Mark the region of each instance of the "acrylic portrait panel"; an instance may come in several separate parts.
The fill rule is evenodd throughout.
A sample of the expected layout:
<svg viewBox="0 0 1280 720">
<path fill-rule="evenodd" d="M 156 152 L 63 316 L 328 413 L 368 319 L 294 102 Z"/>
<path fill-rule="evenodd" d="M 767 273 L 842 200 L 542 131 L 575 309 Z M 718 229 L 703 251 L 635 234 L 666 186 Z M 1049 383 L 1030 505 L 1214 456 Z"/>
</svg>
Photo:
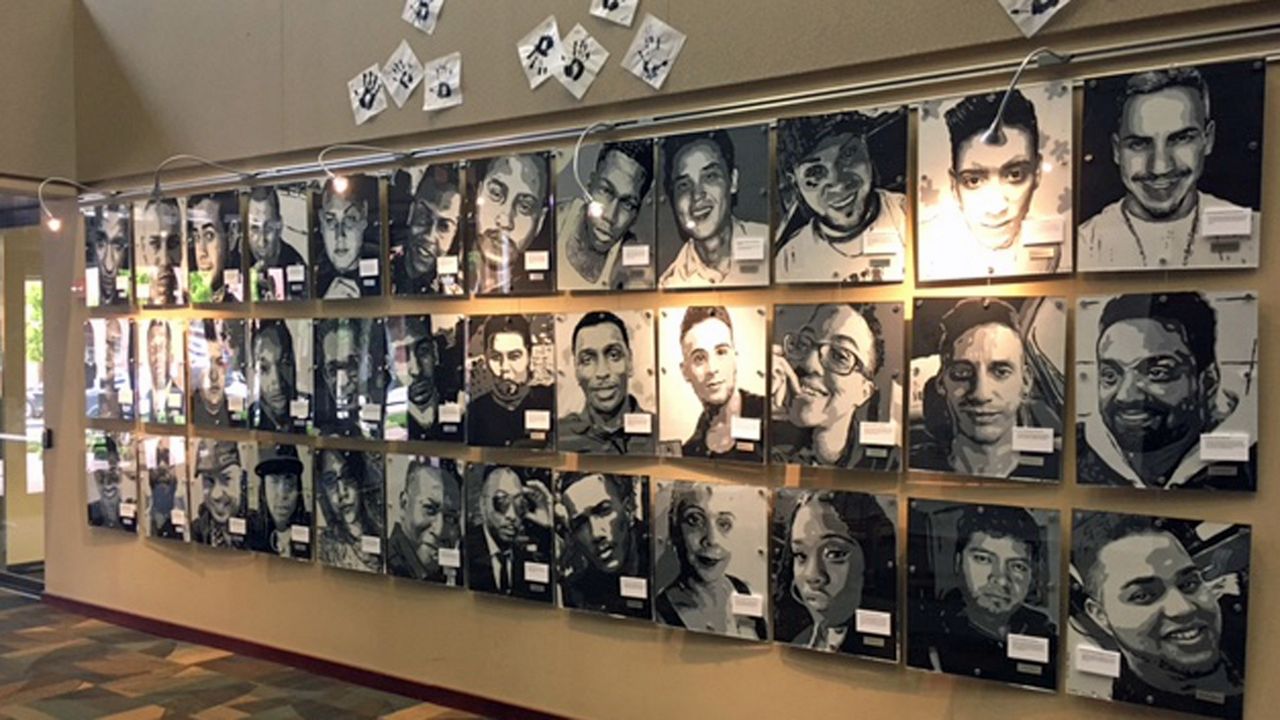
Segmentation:
<svg viewBox="0 0 1280 720">
<path fill-rule="evenodd" d="M 321 564 L 344 569 L 372 573 L 383 573 L 384 532 L 383 528 L 385 495 L 384 482 L 384 456 L 380 453 L 325 448 L 316 450 L 314 464 L 317 511 L 315 515 L 316 533 L 314 538 L 316 558 Z"/>
<path fill-rule="evenodd" d="M 557 286 L 554 260 L 555 202 L 551 173 L 550 153 L 540 152 L 473 160 L 468 163 L 466 201 L 469 212 L 467 243 L 467 280 L 473 293 L 480 295 L 550 294 Z"/>
<path fill-rule="evenodd" d="M 897 662 L 901 619 L 898 615 L 897 502 L 896 497 L 838 490 L 785 488 L 774 492 L 770 539 L 774 640 L 795 647 Z"/>
<path fill-rule="evenodd" d="M 694 289 L 716 287 L 768 286 L 769 282 L 770 210 L 769 189 L 771 182 L 768 126 L 763 124 L 696 132 L 657 138 L 659 157 L 659 206 L 657 215 L 659 288 L 666 289 Z"/>
<path fill-rule="evenodd" d="M 655 343 L 655 314 L 652 310 L 615 311 L 596 310 L 585 313 L 569 313 L 556 316 L 557 408 L 559 412 L 558 449 L 562 452 L 619 455 L 654 455 L 656 451 L 657 424 L 657 403 Z"/>
<path fill-rule="evenodd" d="M 192 424 L 197 426 L 245 428 L 249 427 L 248 344 L 246 319 L 218 319 L 190 320 L 188 340 Z"/>
<path fill-rule="evenodd" d="M 86 417 L 91 418 L 131 420 L 135 417 L 135 378 L 136 346 L 134 320 L 113 317 L 85 320 L 86 353 L 85 358 L 85 401 Z"/>
<path fill-rule="evenodd" d="M 386 572 L 390 575 L 454 587 L 463 586 L 462 544 L 463 532 L 463 509 L 462 462 L 452 459 L 393 453 L 387 455 L 385 526 L 388 530 L 386 549 Z"/>
<path fill-rule="evenodd" d="M 255 463 L 249 467 L 247 499 L 249 520 L 248 545 L 251 550 L 274 556 L 309 561 L 312 557 L 312 529 L 315 512 L 313 462 L 313 450 L 304 445 L 258 443 Z"/>
<path fill-rule="evenodd" d="M 558 538 L 557 581 L 561 605 L 566 608 L 646 620 L 652 620 L 649 579 L 652 573 L 649 512 L 649 479 L 644 477 L 612 473 L 579 471 L 555 473 L 556 531 Z"/>
<path fill-rule="evenodd" d="M 1059 593 L 1061 585 L 1059 512 L 1053 510 L 912 499 L 908 501 L 907 604 L 907 663 L 908 667 L 1052 691 L 1056 690 L 1059 635 Z"/>
<path fill-rule="evenodd" d="M 1257 267 L 1261 248 L 1261 195 L 1265 60 L 1257 59 L 1192 66 L 1167 66 L 1130 74 L 1088 79 L 1084 85 L 1079 246 L 1079 269 L 1104 272 L 1117 270 Z"/>
<path fill-rule="evenodd" d="M 191 538 L 188 512 L 193 509 L 189 502 L 186 439 L 180 436 L 146 436 L 138 441 L 141 464 L 140 481 L 143 499 L 143 527 L 146 537 L 190 543 Z"/>
<path fill-rule="evenodd" d="M 771 462 L 853 469 L 896 471 L 903 466 L 901 425 L 904 377 L 905 321 L 902 302 L 805 305 L 775 305 L 771 347 L 769 443 Z"/>
<path fill-rule="evenodd" d="M 873 108 L 822 115 L 780 119 L 777 125 L 777 173 L 778 223 L 773 241 L 774 280 L 779 283 L 862 283 L 901 282 L 904 277 L 905 249 L 910 236 L 906 204 L 907 152 L 907 107 Z"/>
<path fill-rule="evenodd" d="M 1232 720 L 1243 717 L 1249 590 L 1253 573 L 1250 560 L 1251 530 L 1250 525 L 1076 510 L 1073 521 L 1069 607 L 1072 630 L 1068 640 L 1066 690 L 1071 694 Z"/>
<path fill-rule="evenodd" d="M 657 183 L 655 177 L 656 157 L 653 139 L 583 144 L 577 154 L 577 177 L 575 173 L 575 154 L 572 148 L 556 152 L 557 281 L 559 290 L 642 290 L 655 288 L 657 251 L 656 210 Z M 578 179 L 587 187 L 585 194 Z"/>
<path fill-rule="evenodd" d="M 655 552 L 653 582 L 656 621 L 669 626 L 763 642 L 769 638 L 768 567 L 767 555 L 769 499 L 767 490 L 750 486 L 680 481 L 658 481 L 653 503 L 653 528 Z M 728 607 L 708 604 L 707 589 L 723 594 Z"/>
<path fill-rule="evenodd" d="M 459 163 L 437 163 L 400 169 L 394 173 L 388 186 L 388 200 L 390 236 L 388 257 L 392 294 L 398 296 L 461 296 L 466 294 L 463 225 L 462 171 Z"/>
<path fill-rule="evenodd" d="M 187 305 L 187 265 L 183 239 L 185 230 L 186 198 L 153 198 L 133 204 L 134 263 L 137 269 L 135 290 L 139 304 L 144 307 L 163 307 Z"/>
<path fill-rule="evenodd" d="M 765 458 L 766 310 L 761 306 L 694 306 L 687 308 L 667 308 L 659 311 L 660 423 L 660 455 L 728 460 L 761 463 Z M 735 402 L 739 411 L 722 418 L 722 409 L 730 410 Z"/>
<path fill-rule="evenodd" d="M 1002 101 L 1003 90 L 921 103 L 918 133 L 918 195 L 917 276 L 920 281 L 934 281 L 1066 273 L 1072 271 L 1072 93 L 1067 80 L 1022 86 L 1011 96 L 997 134 L 988 142 L 983 139 Z"/>
<path fill-rule="evenodd" d="M 914 301 L 908 418 L 910 470 L 1037 482 L 1060 481 L 1064 408 L 1067 300 L 1060 297 L 969 298 L 933 298 Z"/>
<path fill-rule="evenodd" d="M 193 514 L 190 520 L 192 543 L 218 548 L 241 550 L 248 549 L 249 530 L 248 497 L 249 475 L 256 462 L 256 443 L 198 438 L 191 441 L 192 455 L 190 465 L 191 472 L 189 490 Z"/>
<path fill-rule="evenodd" d="M 327 318 L 314 321 L 313 327 L 315 367 L 314 428 L 319 435 L 381 439 L 383 432 L 384 404 L 387 379 L 384 320 L 380 319 L 360 318 Z"/>
<path fill-rule="evenodd" d="M 549 604 L 553 603 L 553 506 L 551 470 L 499 464 L 468 463 L 465 475 L 465 534 L 463 555 L 467 563 L 467 587 L 474 592 L 509 596 Z"/>
<path fill-rule="evenodd" d="M 185 321 L 154 318 L 142 318 L 138 324 L 139 345 L 144 350 L 141 354 L 144 361 L 140 364 L 138 372 L 139 398 L 139 414 L 145 423 L 186 424 L 185 359 Z"/>
<path fill-rule="evenodd" d="M 1252 491 L 1257 488 L 1258 404 L 1259 386 L 1258 297 L 1251 291 L 1218 293 L 1178 292 L 1089 297 L 1078 300 L 1076 331 L 1076 388 L 1077 480 L 1080 484 L 1162 489 L 1219 489 Z"/>
<path fill-rule="evenodd" d="M 254 429 L 282 433 L 306 434 L 312 425 L 313 371 L 313 355 L 312 321 L 308 319 L 255 319 L 253 323 L 251 338 L 251 397 L 250 416 Z"/>
<path fill-rule="evenodd" d="M 128 204 L 105 204 L 83 209 L 85 237 L 85 300 L 88 307 L 128 308 L 131 304 L 133 296 L 133 257 L 132 206 Z"/>
<path fill-rule="evenodd" d="M 382 295 L 381 246 L 381 181 L 373 175 L 348 175 L 346 191 L 338 192 L 333 179 L 326 181 L 314 201 L 316 216 L 312 238 L 313 271 L 315 278 L 314 296 L 318 299 L 352 299 Z"/>
<path fill-rule="evenodd" d="M 388 317 L 385 322 L 389 385 L 386 392 L 386 420 L 385 435 L 388 440 L 426 440 L 463 443 L 465 436 L 464 410 L 466 402 L 465 370 L 466 320 L 464 315 L 435 314 Z"/>
<path fill-rule="evenodd" d="M 240 194 L 236 190 L 189 196 L 186 203 L 186 241 L 188 260 L 190 297 L 193 304 L 218 304 L 243 302 L 245 296 L 242 245 L 242 223 L 240 211 Z"/>
<path fill-rule="evenodd" d="M 467 352 L 469 405 L 467 409 L 468 445 L 481 447 L 507 447 L 551 451 L 555 446 L 555 333 L 553 316 L 548 314 L 472 316 L 468 320 L 468 345 Z"/>
<path fill-rule="evenodd" d="M 255 302 L 273 302 L 303 300 L 311 297 L 311 259 L 310 247 L 312 212 L 312 194 L 305 183 L 287 185 L 255 187 L 248 194 L 246 219 L 250 272 L 250 295 Z"/>
<path fill-rule="evenodd" d="M 118 530 L 131 533 L 136 532 L 139 509 L 138 467 L 133 436 L 130 432 L 106 432 L 91 429 L 86 431 L 86 459 L 87 516 L 90 526 Z"/>
</svg>

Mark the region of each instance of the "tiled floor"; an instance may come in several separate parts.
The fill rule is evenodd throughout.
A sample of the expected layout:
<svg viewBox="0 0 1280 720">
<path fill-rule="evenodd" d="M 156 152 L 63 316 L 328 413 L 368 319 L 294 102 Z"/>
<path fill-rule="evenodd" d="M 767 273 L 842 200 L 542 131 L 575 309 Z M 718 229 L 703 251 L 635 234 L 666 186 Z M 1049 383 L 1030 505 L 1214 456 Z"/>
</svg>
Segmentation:
<svg viewBox="0 0 1280 720">
<path fill-rule="evenodd" d="M 170 640 L 53 609 L 37 601 L 0 590 L 0 718 L 27 720 L 106 718 L 114 720 L 150 720 L 154 718 L 193 718 L 197 720 L 288 719 L 389 718 L 396 720 L 476 720 L 476 716 L 345 683 L 288 667 L 207 647 Z"/>
</svg>

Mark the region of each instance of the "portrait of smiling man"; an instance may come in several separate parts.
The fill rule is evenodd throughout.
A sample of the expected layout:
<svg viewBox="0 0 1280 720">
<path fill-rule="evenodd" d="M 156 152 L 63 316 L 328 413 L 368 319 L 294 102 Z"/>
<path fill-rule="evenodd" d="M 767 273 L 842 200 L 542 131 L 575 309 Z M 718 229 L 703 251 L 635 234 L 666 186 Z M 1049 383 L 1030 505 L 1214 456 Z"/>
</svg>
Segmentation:
<svg viewBox="0 0 1280 720">
<path fill-rule="evenodd" d="M 463 257 L 461 232 L 463 207 L 460 170 L 456 163 L 428 165 L 396 171 L 388 190 L 391 230 L 389 253 L 392 290 L 393 295 L 462 295 L 467 291 L 463 279 Z"/>
<path fill-rule="evenodd" d="M 192 542 L 215 547 L 242 549 L 247 545 L 247 478 L 246 467 L 253 465 L 255 448 L 252 444 L 201 438 L 195 442 L 196 453 L 191 490 L 197 505 L 197 515 L 191 523 Z"/>
<path fill-rule="evenodd" d="M 391 527 L 387 543 L 387 574 L 455 587 L 462 584 L 461 548 L 462 528 L 462 494 L 461 481 L 454 461 L 407 455 L 389 454 L 387 458 L 387 525 Z M 451 560 L 447 555 L 451 550 L 455 556 Z"/>
<path fill-rule="evenodd" d="M 648 518 L 648 482 L 646 478 L 598 472 L 561 472 L 556 474 L 556 529 L 565 550 L 558 555 L 558 580 L 563 605 L 570 608 L 648 619 L 651 615 L 647 583 L 650 576 Z"/>
<path fill-rule="evenodd" d="M 555 270 L 551 259 L 553 227 L 550 158 L 546 153 L 528 153 L 472 161 L 468 169 L 470 203 L 473 210 L 473 224 L 468 251 L 468 281 L 476 295 L 526 294 L 551 291 L 555 289 Z"/>
<path fill-rule="evenodd" d="M 651 455 L 656 451 L 656 437 L 653 431 L 654 367 L 654 337 L 651 311 L 595 311 L 557 316 L 557 344 L 564 381 L 557 384 L 557 406 L 569 411 L 558 420 L 558 451 L 588 454 Z M 570 370 L 576 382 L 567 382 Z M 648 398 L 646 404 L 638 396 Z"/>
</svg>

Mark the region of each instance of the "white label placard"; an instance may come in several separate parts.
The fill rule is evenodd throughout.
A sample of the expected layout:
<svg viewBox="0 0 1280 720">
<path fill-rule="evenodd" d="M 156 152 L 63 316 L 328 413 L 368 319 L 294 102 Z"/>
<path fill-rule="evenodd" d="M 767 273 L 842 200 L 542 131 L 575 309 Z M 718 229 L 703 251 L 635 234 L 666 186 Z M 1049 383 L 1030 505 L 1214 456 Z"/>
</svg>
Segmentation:
<svg viewBox="0 0 1280 720">
<path fill-rule="evenodd" d="M 737 262 L 746 262 L 763 261 L 765 257 L 765 238 L 748 236 L 746 237 L 734 237 L 732 241 L 732 259 Z"/>
<path fill-rule="evenodd" d="M 136 518 L 136 504 L 132 502 L 121 502 L 119 506 L 119 513 L 122 518 Z"/>
<path fill-rule="evenodd" d="M 867 233 L 864 237 L 863 252 L 868 255 L 891 255 L 901 253 L 904 247 L 904 243 L 900 234 L 892 230 L 875 230 Z"/>
<path fill-rule="evenodd" d="M 438 275 L 455 275 L 458 273 L 459 265 L 458 257 L 454 255 L 445 255 L 437 258 L 437 271 Z"/>
<path fill-rule="evenodd" d="M 866 446 L 881 446 L 892 447 L 897 445 L 897 425 L 893 422 L 884 422 L 862 421 L 858 425 L 859 443 Z"/>
<path fill-rule="evenodd" d="M 129 290 L 130 278 L 125 275 L 117 275 L 115 283 L 118 292 L 127 293 Z"/>
<path fill-rule="evenodd" d="M 98 268 L 94 267 L 88 267 L 85 271 L 85 289 L 86 305 L 89 307 L 97 307 L 99 304 L 100 292 L 100 281 Z"/>
<path fill-rule="evenodd" d="M 525 579 L 527 583 L 549 583 L 550 577 L 550 566 L 545 563 L 527 561 L 524 563 Z"/>
<path fill-rule="evenodd" d="M 366 554 L 379 555 L 381 552 L 381 539 L 377 536 L 365 535 L 361 537 L 361 551 Z"/>
<path fill-rule="evenodd" d="M 1247 462 L 1249 458 L 1250 435 L 1246 433 L 1205 433 L 1201 434 L 1199 449 L 1200 459 L 1206 461 L 1239 462 Z"/>
<path fill-rule="evenodd" d="M 1201 210 L 1201 230 L 1202 236 L 1207 238 L 1230 237 L 1250 237 L 1252 233 L 1252 211 L 1248 208 L 1225 207 L 1207 208 Z"/>
<path fill-rule="evenodd" d="M 1119 652 L 1107 650 L 1086 645 L 1078 645 L 1075 650 L 1074 669 L 1083 673 L 1114 678 L 1120 678 L 1121 656 Z"/>
<path fill-rule="evenodd" d="M 181 409 L 184 405 L 184 396 L 180 393 L 172 392 L 167 395 L 167 406 L 171 409 Z"/>
<path fill-rule="evenodd" d="M 290 529 L 290 537 L 293 542 L 304 543 L 310 543 L 310 527 L 303 525 L 292 525 Z"/>
<path fill-rule="evenodd" d="M 360 277 L 374 277 L 378 275 L 379 271 L 378 262 L 378 258 L 362 258 L 359 262 L 359 273 Z"/>
<path fill-rule="evenodd" d="M 647 584 L 647 579 L 642 577 L 620 576 L 620 595 L 625 598 L 642 599 L 647 599 L 648 595 Z"/>
<path fill-rule="evenodd" d="M 622 250 L 622 265 L 625 267 L 644 267 L 650 265 L 650 247 L 647 243 L 642 245 L 623 245 Z"/>
<path fill-rule="evenodd" d="M 186 514 L 184 509 L 172 509 L 170 513 L 170 519 L 173 524 L 178 525 L 186 525 Z"/>
<path fill-rule="evenodd" d="M 551 428 L 551 412 L 548 410 L 525 410 L 525 429 L 528 431 L 549 431 Z"/>
<path fill-rule="evenodd" d="M 308 417 L 309 411 L 309 402 L 307 398 L 296 398 L 290 402 L 290 416 L 296 419 L 304 419 Z"/>
<path fill-rule="evenodd" d="M 382 406 L 375 404 L 365 404 L 361 406 L 360 415 L 360 419 L 369 422 L 376 422 L 382 419 Z"/>
<path fill-rule="evenodd" d="M 440 548 L 438 551 L 438 557 L 439 563 L 442 567 L 451 568 L 460 568 L 462 563 L 461 560 L 461 551 L 456 548 Z"/>
<path fill-rule="evenodd" d="M 1013 451 L 1041 454 L 1050 454 L 1054 452 L 1054 430 L 1050 428 L 1022 427 L 1017 425 L 1013 430 Z"/>
<path fill-rule="evenodd" d="M 652 414 L 648 413 L 624 413 L 624 433 L 634 435 L 647 435 L 652 434 Z"/>
<path fill-rule="evenodd" d="M 228 411 L 235 413 L 243 412 L 245 405 L 245 400 L 242 396 L 234 395 L 228 395 L 227 397 Z"/>
<path fill-rule="evenodd" d="M 880 636 L 890 636 L 892 632 L 892 616 L 888 612 L 869 610 L 858 608 L 855 613 L 855 628 L 858 633 Z"/>
<path fill-rule="evenodd" d="M 440 422 L 445 423 L 456 423 L 461 422 L 462 416 L 462 412 L 461 405 L 457 403 L 444 403 L 439 406 L 438 412 Z"/>
<path fill-rule="evenodd" d="M 733 615 L 752 617 L 763 617 L 764 611 L 764 603 L 763 596 L 755 593 L 748 594 L 733 592 L 731 595 L 731 611 Z"/>
<path fill-rule="evenodd" d="M 241 271 L 238 269 L 225 269 L 223 273 L 223 281 L 225 286 L 232 288 L 238 288 L 241 284 Z"/>
<path fill-rule="evenodd" d="M 245 518 L 236 518 L 234 517 L 229 519 L 228 528 L 231 534 L 238 535 L 245 535 L 247 530 Z"/>
<path fill-rule="evenodd" d="M 736 416 L 731 419 L 731 437 L 736 440 L 756 441 L 760 441 L 761 437 L 761 419 L 757 418 L 749 418 Z"/>
<path fill-rule="evenodd" d="M 1022 226 L 1021 241 L 1024 246 L 1045 245 L 1059 245 L 1065 242 L 1066 236 L 1066 226 L 1062 218 L 1029 218 L 1024 220 Z"/>
<path fill-rule="evenodd" d="M 1008 633 L 1007 638 L 1007 656 L 1011 659 L 1045 664 L 1049 663 L 1049 639 L 1042 637 L 1012 633 Z"/>
<path fill-rule="evenodd" d="M 151 294 L 149 279 L 145 281 L 140 277 L 137 284 L 136 291 L 137 296 L 141 299 L 148 299 Z M 141 272 L 146 273 L 150 278 L 156 274 L 154 267 L 149 266 L 141 268 Z"/>
<path fill-rule="evenodd" d="M 300 264 L 293 264 L 286 267 L 286 279 L 290 282 L 301 282 L 305 280 L 305 266 Z"/>
<path fill-rule="evenodd" d="M 126 405 L 131 405 L 134 401 L 134 397 L 133 390 L 128 387 L 119 388 L 118 395 L 118 399 L 121 404 Z"/>
<path fill-rule="evenodd" d="M 531 251 L 526 252 L 524 259 L 524 268 L 528 271 L 548 271 L 550 267 L 550 251 L 542 250 Z"/>
</svg>

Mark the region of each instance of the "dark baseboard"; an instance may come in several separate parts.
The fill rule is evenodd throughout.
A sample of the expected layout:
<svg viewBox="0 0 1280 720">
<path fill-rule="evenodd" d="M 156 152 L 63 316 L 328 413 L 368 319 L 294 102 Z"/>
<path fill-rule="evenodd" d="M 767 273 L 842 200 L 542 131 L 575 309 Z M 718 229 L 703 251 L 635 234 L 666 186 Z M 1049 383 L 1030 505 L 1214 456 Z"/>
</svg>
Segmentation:
<svg viewBox="0 0 1280 720">
<path fill-rule="evenodd" d="M 0 587 L 4 587 L 38 596 L 42 593 L 44 586 L 42 581 L 19 573 L 12 573 L 5 571 L 0 571 Z"/>
<path fill-rule="evenodd" d="M 495 719 L 530 720 L 564 720 L 560 716 L 530 709 L 452 689 L 417 682 L 337 662 L 169 622 L 145 617 L 72 599 L 45 593 L 41 599 L 50 606 L 152 634 L 180 641 L 206 645 L 247 656 L 278 663 L 339 680 Z"/>
</svg>

